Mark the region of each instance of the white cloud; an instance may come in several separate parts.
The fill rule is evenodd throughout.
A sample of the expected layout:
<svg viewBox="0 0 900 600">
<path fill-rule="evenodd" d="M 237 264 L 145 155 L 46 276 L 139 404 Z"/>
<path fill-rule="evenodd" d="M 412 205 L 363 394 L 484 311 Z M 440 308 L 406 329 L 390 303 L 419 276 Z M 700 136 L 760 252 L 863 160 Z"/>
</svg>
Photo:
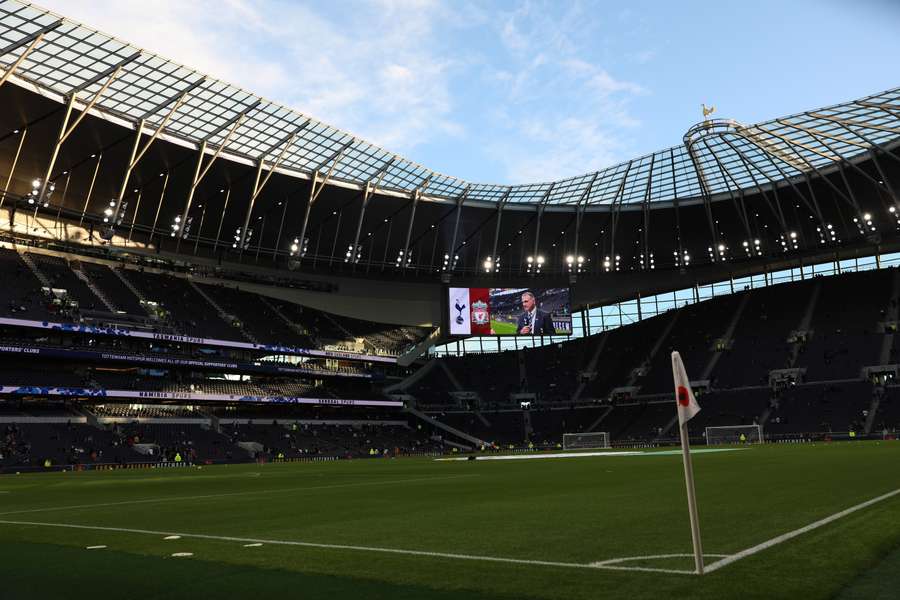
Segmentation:
<svg viewBox="0 0 900 600">
<path fill-rule="evenodd" d="M 289 2 L 265 4 L 257 0 L 156 0 L 151 7 L 146 3 L 115 0 L 45 0 L 44 6 L 156 53 L 282 103 L 394 151 L 403 152 L 429 140 L 432 126 L 450 135 L 459 135 L 465 125 L 451 119 L 452 102 L 447 81 L 456 64 L 431 52 L 428 41 L 446 11 L 432 0 L 383 0 L 345 12 L 340 20 L 332 20 L 304 5 Z"/>
<path fill-rule="evenodd" d="M 628 158 L 627 130 L 640 126 L 640 120 L 629 112 L 629 101 L 648 92 L 637 83 L 616 77 L 595 61 L 583 57 L 583 45 L 574 32 L 581 31 L 583 35 L 599 35 L 591 25 L 572 28 L 585 18 L 578 5 L 572 5 L 560 15 L 541 6 L 526 3 L 499 25 L 499 35 L 518 68 L 490 72 L 485 80 L 502 89 L 508 104 L 497 114 L 510 133 L 491 143 L 492 152 L 505 167 L 508 180 L 516 182 L 548 181 L 589 172 Z"/>
<path fill-rule="evenodd" d="M 605 35 L 595 10 L 576 4 L 523 2 L 510 12 L 460 0 L 449 4 L 434 0 L 377 0 L 331 4 L 302 4 L 287 0 L 155 0 L 151 3 L 119 0 L 43 0 L 46 7 L 171 59 L 287 105 L 401 155 L 415 155 L 417 148 L 450 146 L 472 164 L 482 161 L 500 165 L 501 172 L 483 179 L 521 183 L 577 175 L 628 158 L 628 132 L 641 123 L 629 110 L 630 99 L 648 92 L 638 83 L 623 78 L 587 50 Z M 637 53 L 632 61 L 651 60 L 653 54 Z"/>
</svg>

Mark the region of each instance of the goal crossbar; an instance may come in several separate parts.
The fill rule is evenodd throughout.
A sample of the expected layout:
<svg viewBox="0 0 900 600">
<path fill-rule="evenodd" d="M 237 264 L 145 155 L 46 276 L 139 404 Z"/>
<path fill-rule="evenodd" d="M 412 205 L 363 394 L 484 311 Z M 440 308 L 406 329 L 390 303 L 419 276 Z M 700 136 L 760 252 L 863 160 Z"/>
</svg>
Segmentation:
<svg viewBox="0 0 900 600">
<path fill-rule="evenodd" d="M 724 444 L 763 443 L 763 435 L 762 426 L 758 424 L 751 424 L 749 425 L 711 426 L 705 428 L 705 437 L 707 445 Z"/>
<path fill-rule="evenodd" d="M 610 447 L 608 432 L 592 432 L 588 433 L 564 433 L 563 438 L 563 448 L 567 450 L 570 449 L 585 449 L 608 448 Z"/>
</svg>

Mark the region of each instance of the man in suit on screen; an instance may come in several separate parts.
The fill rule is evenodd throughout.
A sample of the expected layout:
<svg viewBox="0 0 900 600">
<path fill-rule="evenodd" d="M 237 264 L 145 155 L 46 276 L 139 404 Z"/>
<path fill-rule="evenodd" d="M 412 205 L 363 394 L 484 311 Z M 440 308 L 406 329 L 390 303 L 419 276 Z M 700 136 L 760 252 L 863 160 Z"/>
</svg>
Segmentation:
<svg viewBox="0 0 900 600">
<path fill-rule="evenodd" d="M 524 292 L 521 297 L 523 312 L 518 318 L 517 325 L 517 332 L 521 335 L 555 335 L 556 333 L 551 315 L 544 311 L 540 310 L 537 306 L 536 298 L 532 292 Z"/>
</svg>

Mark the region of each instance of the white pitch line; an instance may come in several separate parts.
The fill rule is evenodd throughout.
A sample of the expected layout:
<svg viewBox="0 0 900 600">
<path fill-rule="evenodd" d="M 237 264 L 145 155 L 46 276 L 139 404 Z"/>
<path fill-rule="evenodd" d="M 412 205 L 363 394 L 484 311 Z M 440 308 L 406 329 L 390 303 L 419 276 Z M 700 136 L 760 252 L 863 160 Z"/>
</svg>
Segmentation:
<svg viewBox="0 0 900 600">
<path fill-rule="evenodd" d="M 619 564 L 625 562 L 648 560 L 654 560 L 676 558 L 693 558 L 694 554 L 682 553 L 677 553 L 673 554 L 667 554 L 640 556 L 626 557 L 609 559 L 592 563 L 593 566 L 605 566 Z M 703 557 L 721 558 L 730 556 L 726 554 L 704 554 Z"/>
<path fill-rule="evenodd" d="M 598 452 L 582 452 L 562 453 L 540 454 L 497 455 L 480 455 L 474 456 L 474 460 L 481 461 L 490 460 L 526 460 L 541 459 L 564 458 L 578 458 L 604 456 L 634 456 L 644 454 L 640 451 L 602 451 Z M 457 457 L 453 458 L 438 458 L 433 460 L 438 462 L 451 461 L 466 461 L 473 460 L 471 457 Z"/>
<path fill-rule="evenodd" d="M 435 477 L 413 478 L 379 481 L 327 485 L 321 486 L 303 486 L 288 488 L 234 492 L 188 496 L 151 498 L 147 499 L 101 503 L 30 509 L 0 512 L 0 516 L 53 511 L 97 508 L 115 506 L 155 503 L 172 502 L 239 496 L 280 493 L 311 490 L 337 489 L 338 488 L 410 483 L 429 481 L 445 480 L 480 476 L 477 474 L 461 474 Z"/>
<path fill-rule="evenodd" d="M 838 520 L 853 513 L 900 494 L 900 488 L 856 505 L 802 527 L 763 542 L 752 547 L 736 553 L 706 566 L 705 571 L 707 573 L 715 571 L 723 567 L 806 533 Z"/>
<path fill-rule="evenodd" d="M 265 544 L 336 550 L 343 550 L 462 560 L 524 565 L 605 570 L 651 572 L 684 575 L 692 575 L 693 571 L 645 567 L 633 567 L 592 563 L 588 564 L 488 556 L 380 547 L 321 543 L 286 540 L 276 540 L 150 530 L 130 528 L 124 528 L 58 523 L 0 520 L 0 524 L 74 529 L 165 536 L 177 535 L 186 538 L 234 542 L 245 544 Z"/>
</svg>

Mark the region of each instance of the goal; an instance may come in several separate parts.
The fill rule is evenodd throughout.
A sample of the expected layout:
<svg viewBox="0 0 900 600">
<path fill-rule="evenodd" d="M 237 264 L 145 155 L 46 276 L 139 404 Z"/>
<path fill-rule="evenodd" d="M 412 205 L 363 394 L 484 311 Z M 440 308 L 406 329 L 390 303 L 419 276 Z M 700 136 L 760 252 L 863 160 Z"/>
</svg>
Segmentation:
<svg viewBox="0 0 900 600">
<path fill-rule="evenodd" d="M 758 424 L 750 425 L 718 426 L 706 427 L 705 431 L 706 445 L 729 444 L 756 443 L 763 443 L 762 426 Z"/>
<path fill-rule="evenodd" d="M 563 436 L 563 448 L 567 450 L 574 449 L 585 449 L 608 448 L 610 447 L 608 432 L 594 432 L 590 433 L 565 433 Z"/>
</svg>

